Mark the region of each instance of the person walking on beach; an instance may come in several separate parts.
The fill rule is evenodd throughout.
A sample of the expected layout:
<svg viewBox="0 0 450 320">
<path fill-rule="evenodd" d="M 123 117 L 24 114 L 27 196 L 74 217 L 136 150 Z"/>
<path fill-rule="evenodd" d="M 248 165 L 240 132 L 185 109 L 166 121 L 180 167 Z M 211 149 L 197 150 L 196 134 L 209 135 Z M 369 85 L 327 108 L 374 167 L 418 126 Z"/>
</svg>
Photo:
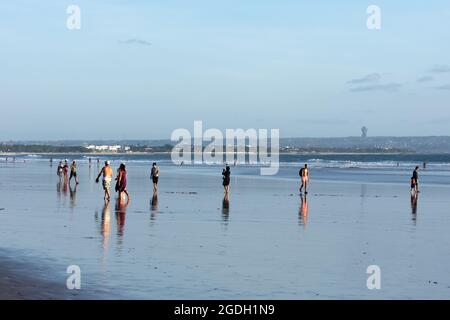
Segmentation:
<svg viewBox="0 0 450 320">
<path fill-rule="evenodd" d="M 125 193 L 128 201 L 130 198 L 126 188 L 127 186 L 127 174 L 125 164 L 122 163 L 118 169 L 118 173 L 116 179 L 116 185 L 115 189 L 119 194 L 119 199 L 123 198 L 122 197 L 122 193 Z"/>
<path fill-rule="evenodd" d="M 309 181 L 309 173 L 307 164 L 305 164 L 303 168 L 301 168 L 299 172 L 299 176 L 301 177 L 301 186 L 299 190 L 300 192 L 301 195 L 302 193 L 303 186 L 305 189 L 305 194 L 307 194 L 307 185 Z"/>
<path fill-rule="evenodd" d="M 98 175 L 96 179 L 96 183 L 98 183 L 101 175 L 103 177 L 102 181 L 102 185 L 105 193 L 104 198 L 105 202 L 110 200 L 110 186 L 112 178 L 113 172 L 112 168 L 110 167 L 110 163 L 109 161 L 105 161 L 105 165 L 101 170 Z"/>
<path fill-rule="evenodd" d="M 62 161 L 60 161 L 58 166 L 57 169 L 57 174 L 60 180 L 61 180 L 63 172 L 63 165 Z"/>
<path fill-rule="evenodd" d="M 159 173 L 160 173 L 159 167 L 157 165 L 155 161 L 152 165 L 151 172 L 151 177 L 153 184 L 153 193 L 156 193 L 158 188 Z"/>
<path fill-rule="evenodd" d="M 63 169 L 62 167 L 63 171 L 63 174 L 65 183 L 69 182 L 68 181 L 68 173 L 69 169 L 68 162 L 67 158 L 64 162 Z"/>
<path fill-rule="evenodd" d="M 75 178 L 76 185 L 80 184 L 79 183 L 77 177 L 77 165 L 75 160 L 74 159 L 70 167 L 70 171 L 69 184 L 72 178 Z"/>
<path fill-rule="evenodd" d="M 413 172 L 411 179 L 411 192 L 414 192 L 419 193 L 418 180 L 419 179 L 418 176 L 419 166 L 416 166 L 414 171 Z"/>
<path fill-rule="evenodd" d="M 224 190 L 226 195 L 230 194 L 229 193 L 230 177 L 231 173 L 230 171 L 230 167 L 227 165 L 225 169 L 222 171 L 223 181 Z"/>
</svg>

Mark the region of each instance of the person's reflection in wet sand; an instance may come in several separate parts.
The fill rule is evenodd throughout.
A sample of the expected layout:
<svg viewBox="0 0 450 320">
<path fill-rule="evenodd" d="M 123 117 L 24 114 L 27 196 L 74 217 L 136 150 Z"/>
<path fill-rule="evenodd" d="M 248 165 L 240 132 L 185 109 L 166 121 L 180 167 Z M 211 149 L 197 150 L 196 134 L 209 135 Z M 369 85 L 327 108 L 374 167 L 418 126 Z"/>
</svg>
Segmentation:
<svg viewBox="0 0 450 320">
<path fill-rule="evenodd" d="M 57 195 L 58 193 L 58 198 L 62 197 L 61 196 L 62 188 L 62 184 L 60 180 L 56 185 Z"/>
<path fill-rule="evenodd" d="M 411 192 L 411 207 L 412 219 L 416 224 L 417 216 L 417 209 L 418 197 L 418 193 L 416 192 Z"/>
<path fill-rule="evenodd" d="M 224 225 L 228 225 L 230 209 L 229 206 L 229 195 L 227 192 L 224 196 L 222 203 L 222 220 Z"/>
<path fill-rule="evenodd" d="M 76 207 L 76 199 L 77 185 L 75 185 L 74 189 L 73 187 L 69 185 L 70 197 L 70 205 L 72 209 Z"/>
<path fill-rule="evenodd" d="M 158 195 L 157 191 L 155 192 L 153 192 L 153 194 L 152 198 L 150 202 L 151 209 L 151 213 L 150 218 L 152 222 L 156 221 L 157 214 L 158 210 Z"/>
<path fill-rule="evenodd" d="M 67 178 L 66 180 L 65 178 L 62 182 L 62 193 L 63 191 L 64 195 L 67 195 L 68 193 L 69 186 Z"/>
<path fill-rule="evenodd" d="M 308 218 L 308 210 L 309 212 L 307 197 L 308 196 L 305 195 L 301 196 L 301 201 L 298 215 L 299 219 L 299 223 L 300 227 L 302 225 L 306 227 Z"/>
<path fill-rule="evenodd" d="M 110 202 L 106 200 L 104 206 L 102 210 L 101 225 L 102 245 L 105 253 L 107 249 L 109 241 L 110 234 L 110 230 L 111 226 L 110 225 Z"/>
<path fill-rule="evenodd" d="M 116 212 L 117 230 L 117 234 L 119 239 L 123 237 L 126 217 L 126 210 L 128 206 L 130 201 L 127 196 L 126 200 L 127 198 L 126 202 L 123 197 L 119 197 L 116 201 Z"/>
<path fill-rule="evenodd" d="M 57 197 L 58 204 L 59 206 L 61 205 L 62 197 L 62 184 L 60 180 L 56 185 Z"/>
</svg>

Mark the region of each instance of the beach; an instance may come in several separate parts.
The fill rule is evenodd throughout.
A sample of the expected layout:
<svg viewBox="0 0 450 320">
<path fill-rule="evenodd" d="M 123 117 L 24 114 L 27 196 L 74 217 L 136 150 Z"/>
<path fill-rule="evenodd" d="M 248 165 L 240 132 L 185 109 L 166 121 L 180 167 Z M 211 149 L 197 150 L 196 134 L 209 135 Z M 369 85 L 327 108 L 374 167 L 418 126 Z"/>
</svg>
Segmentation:
<svg viewBox="0 0 450 320">
<path fill-rule="evenodd" d="M 117 206 L 115 193 L 109 205 L 104 205 L 101 184 L 94 183 L 99 168 L 95 162 L 90 168 L 85 158 L 78 163 L 79 186 L 66 189 L 56 175 L 56 160 L 51 167 L 48 160 L 31 158 L 24 162 L 0 163 L 0 263 L 0 291 L 5 299 L 314 299 L 446 299 L 450 293 L 450 259 L 448 255 L 450 226 L 448 172 L 432 166 L 421 175 L 421 192 L 415 201 L 409 192 L 410 164 L 400 168 L 311 168 L 311 181 L 306 200 L 298 195 L 298 165 L 290 164 L 282 168 L 277 176 L 267 177 L 259 176 L 255 167 L 232 167 L 230 202 L 225 201 L 221 181 L 221 165 L 175 166 L 167 162 L 162 162 L 158 196 L 154 199 L 150 177 L 151 158 L 127 162 L 128 184 L 131 200 L 128 206 Z M 66 289 L 67 268 L 72 264 L 81 268 L 81 290 Z M 381 290 L 367 289 L 367 268 L 376 264 L 381 270 Z M 115 171 L 120 163 L 119 159 L 113 159 L 112 166 Z"/>
</svg>

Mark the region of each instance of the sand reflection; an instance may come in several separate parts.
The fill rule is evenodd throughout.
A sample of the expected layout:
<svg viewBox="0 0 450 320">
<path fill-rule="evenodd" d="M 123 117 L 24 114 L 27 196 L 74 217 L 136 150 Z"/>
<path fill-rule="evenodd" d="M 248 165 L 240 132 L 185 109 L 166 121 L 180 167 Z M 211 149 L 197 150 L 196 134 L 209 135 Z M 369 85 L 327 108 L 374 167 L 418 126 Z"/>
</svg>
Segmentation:
<svg viewBox="0 0 450 320">
<path fill-rule="evenodd" d="M 125 224 L 126 218 L 126 211 L 130 201 L 128 197 L 127 197 L 125 201 L 123 197 L 119 197 L 116 201 L 116 208 L 115 206 L 116 212 L 117 232 L 117 233 L 119 240 L 123 237 L 124 233 Z"/>
<path fill-rule="evenodd" d="M 412 220 L 413 220 L 415 224 L 417 220 L 417 211 L 418 197 L 418 193 L 416 192 L 411 192 L 411 200 L 410 198 L 411 204 L 411 208 Z"/>
<path fill-rule="evenodd" d="M 101 225 L 102 245 L 103 249 L 106 251 L 108 247 L 110 235 L 111 226 L 110 221 L 110 203 L 108 200 L 107 203 L 106 201 L 102 210 Z"/>
<path fill-rule="evenodd" d="M 70 199 L 70 206 L 73 210 L 76 206 L 76 197 L 77 189 L 78 185 L 75 185 L 75 187 L 73 187 L 69 185 Z"/>
<path fill-rule="evenodd" d="M 307 197 L 306 194 L 301 196 L 301 200 L 300 205 L 298 216 L 299 220 L 299 225 L 302 226 L 306 227 L 307 223 L 309 210 Z"/>
<path fill-rule="evenodd" d="M 230 194 L 226 193 L 223 199 L 222 204 L 222 220 L 225 225 L 227 225 L 229 221 L 230 208 L 229 195 Z"/>
<path fill-rule="evenodd" d="M 153 192 L 153 195 L 150 202 L 150 207 L 151 211 L 150 218 L 152 222 L 156 221 L 156 219 L 158 211 L 158 196 L 157 192 Z"/>
</svg>

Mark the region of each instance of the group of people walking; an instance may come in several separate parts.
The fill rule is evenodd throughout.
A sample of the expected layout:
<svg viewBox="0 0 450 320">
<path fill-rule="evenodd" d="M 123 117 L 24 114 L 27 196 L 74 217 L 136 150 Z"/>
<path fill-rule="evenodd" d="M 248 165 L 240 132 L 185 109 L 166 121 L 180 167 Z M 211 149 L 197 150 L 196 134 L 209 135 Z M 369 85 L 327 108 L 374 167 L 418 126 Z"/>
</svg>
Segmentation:
<svg viewBox="0 0 450 320">
<path fill-rule="evenodd" d="M 102 179 L 102 185 L 104 192 L 104 200 L 109 202 L 111 197 L 110 190 L 113 175 L 113 171 L 110 165 L 110 161 L 105 161 L 105 164 L 102 168 L 97 176 L 96 183 L 99 183 L 101 177 Z M 130 196 L 127 190 L 127 172 L 125 164 L 121 163 L 117 171 L 115 188 L 115 191 L 118 192 L 118 197 L 121 201 L 125 193 L 128 202 L 130 200 Z M 159 168 L 155 161 L 152 165 L 150 176 L 152 180 L 153 184 L 153 192 L 156 193 L 158 189 L 159 172 L 160 172 Z"/>
<path fill-rule="evenodd" d="M 105 161 L 104 165 L 101 169 L 95 181 L 98 183 L 102 177 L 102 185 L 104 192 L 104 201 L 110 201 L 111 196 L 110 189 L 113 176 L 113 171 L 110 165 L 110 161 Z M 64 179 L 64 183 L 70 183 L 73 177 L 77 186 L 78 185 L 77 164 L 74 159 L 69 167 L 67 159 L 63 161 L 60 161 L 57 170 L 57 174 L 61 180 Z M 115 189 L 118 194 L 119 200 L 122 200 L 124 193 L 129 201 L 131 199 L 127 189 L 127 172 L 125 164 L 121 163 L 117 171 Z M 299 171 L 299 173 L 301 184 L 299 189 L 300 195 L 307 195 L 309 191 L 307 191 L 309 180 L 309 169 L 306 163 Z M 227 200 L 230 192 L 231 173 L 230 166 L 226 165 L 222 172 L 222 184 L 224 188 L 225 197 Z M 157 195 L 160 170 L 155 161 L 153 162 L 150 173 L 150 178 L 153 184 L 153 193 Z M 419 193 L 418 181 L 419 179 L 419 166 L 416 166 L 411 177 L 411 193 Z"/>
<path fill-rule="evenodd" d="M 79 184 L 77 174 L 77 165 L 75 160 L 74 159 L 69 169 L 68 160 L 67 159 L 63 161 L 60 161 L 58 166 L 57 169 L 57 175 L 59 176 L 60 180 L 64 180 L 64 183 L 69 183 L 69 185 L 72 179 L 73 177 L 77 186 Z M 70 177 L 69 175 L 69 171 L 70 169 Z"/>
</svg>

